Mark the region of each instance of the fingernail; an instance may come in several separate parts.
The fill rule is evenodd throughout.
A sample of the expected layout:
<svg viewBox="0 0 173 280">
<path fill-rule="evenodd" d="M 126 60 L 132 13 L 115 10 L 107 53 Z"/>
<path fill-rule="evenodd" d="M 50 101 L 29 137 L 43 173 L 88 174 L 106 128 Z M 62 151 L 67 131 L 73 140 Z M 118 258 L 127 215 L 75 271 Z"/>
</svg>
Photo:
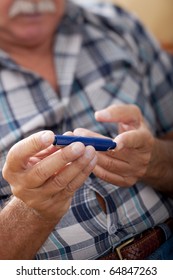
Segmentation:
<svg viewBox="0 0 173 280">
<path fill-rule="evenodd" d="M 119 150 L 123 149 L 124 148 L 124 144 L 122 139 L 121 134 L 119 135 L 115 138 L 115 142 L 117 143 L 116 149 Z"/>
<path fill-rule="evenodd" d="M 119 151 L 120 150 L 123 149 L 124 145 L 121 141 L 120 143 L 117 143 L 117 147 Z"/>
<path fill-rule="evenodd" d="M 111 117 L 109 112 L 106 110 L 103 110 L 95 112 L 95 116 L 96 120 L 98 118 L 104 118 L 106 121 L 106 119 L 110 119 L 110 117 Z"/>
<path fill-rule="evenodd" d="M 91 160 L 90 165 L 90 166 L 94 167 L 96 165 L 97 161 L 97 156 L 96 156 Z"/>
<path fill-rule="evenodd" d="M 48 132 L 44 132 L 41 136 L 41 139 L 42 143 L 46 145 L 50 145 L 51 144 L 53 140 L 52 137 L 52 133 L 50 131 L 46 131 Z"/>
<path fill-rule="evenodd" d="M 93 154 L 95 150 L 93 147 L 89 146 L 87 148 L 86 146 L 85 156 L 88 160 L 89 159 L 93 157 Z"/>
<path fill-rule="evenodd" d="M 125 131 L 131 130 L 130 129 L 130 125 L 126 124 L 121 124 L 122 129 Z"/>
</svg>

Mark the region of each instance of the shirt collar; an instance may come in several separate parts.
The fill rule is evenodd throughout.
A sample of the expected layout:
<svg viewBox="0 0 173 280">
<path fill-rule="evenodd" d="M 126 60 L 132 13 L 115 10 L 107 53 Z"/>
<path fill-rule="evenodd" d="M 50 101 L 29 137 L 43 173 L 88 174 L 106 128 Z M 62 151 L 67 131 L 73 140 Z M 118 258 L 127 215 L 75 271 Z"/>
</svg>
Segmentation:
<svg viewBox="0 0 173 280">
<path fill-rule="evenodd" d="M 58 28 L 55 38 L 54 50 L 56 70 L 58 75 L 58 79 L 60 91 L 63 97 L 68 96 L 73 82 L 74 81 L 74 77 L 76 70 L 78 59 L 82 43 L 82 32 L 81 28 L 83 19 L 82 14 L 79 7 L 73 3 L 67 1 L 65 14 Z"/>
</svg>

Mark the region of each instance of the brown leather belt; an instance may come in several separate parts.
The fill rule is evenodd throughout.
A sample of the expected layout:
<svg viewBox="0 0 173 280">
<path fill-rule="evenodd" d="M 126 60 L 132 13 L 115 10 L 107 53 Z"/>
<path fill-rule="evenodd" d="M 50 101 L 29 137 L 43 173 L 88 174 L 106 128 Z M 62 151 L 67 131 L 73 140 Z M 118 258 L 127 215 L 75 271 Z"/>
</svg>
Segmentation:
<svg viewBox="0 0 173 280">
<path fill-rule="evenodd" d="M 149 229 L 148 229 L 138 236 L 128 240 L 121 244 L 116 248 L 108 254 L 104 256 L 99 258 L 99 260 L 143 260 L 145 259 L 161 246 L 169 237 L 173 232 L 173 218 L 170 218 L 162 224 L 153 228 Z"/>
</svg>

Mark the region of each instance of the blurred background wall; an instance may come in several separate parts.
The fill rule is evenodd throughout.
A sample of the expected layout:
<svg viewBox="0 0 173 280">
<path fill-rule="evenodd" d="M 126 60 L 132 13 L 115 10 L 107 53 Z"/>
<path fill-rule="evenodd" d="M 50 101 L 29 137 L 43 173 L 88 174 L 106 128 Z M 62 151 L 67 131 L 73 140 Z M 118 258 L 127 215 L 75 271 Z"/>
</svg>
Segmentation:
<svg viewBox="0 0 173 280">
<path fill-rule="evenodd" d="M 163 46 L 168 48 L 171 47 L 173 48 L 173 0 L 107 0 L 122 6 L 136 14 L 143 22 L 155 35 L 161 43 Z"/>
<path fill-rule="evenodd" d="M 173 0 L 73 0 L 84 5 L 90 6 L 98 2 L 114 3 L 130 11 L 140 18 L 140 19 L 149 30 L 153 33 L 160 43 L 165 49 L 173 54 Z"/>
</svg>

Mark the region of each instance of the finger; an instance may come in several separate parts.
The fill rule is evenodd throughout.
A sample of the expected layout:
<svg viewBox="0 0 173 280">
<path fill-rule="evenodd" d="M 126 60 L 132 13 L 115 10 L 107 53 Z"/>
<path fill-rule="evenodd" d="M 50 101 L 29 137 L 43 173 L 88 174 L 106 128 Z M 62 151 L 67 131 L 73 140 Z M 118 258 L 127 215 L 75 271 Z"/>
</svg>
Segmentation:
<svg viewBox="0 0 173 280">
<path fill-rule="evenodd" d="M 97 166 L 99 166 L 106 170 L 110 172 L 118 172 L 118 173 L 122 170 L 126 172 L 129 170 L 129 162 L 127 161 L 127 157 L 125 157 L 121 159 L 114 156 L 109 156 L 105 154 L 101 153 L 98 154 Z"/>
<path fill-rule="evenodd" d="M 102 169 L 114 174 L 124 174 L 122 175 L 128 177 L 132 176 L 132 173 L 136 177 L 141 178 L 144 174 L 148 165 L 148 163 L 150 159 L 150 153 L 144 152 L 139 155 L 139 151 L 135 150 L 132 151 L 134 152 L 128 151 L 126 148 L 126 150 L 122 158 L 122 160 L 120 157 L 116 158 L 115 156 L 105 156 L 102 160 L 102 155 L 98 154 L 97 166 L 100 166 Z M 123 155 L 123 150 L 122 153 Z"/>
<path fill-rule="evenodd" d="M 115 105 L 115 104 L 110 106 L 105 109 L 95 112 L 95 117 L 97 121 L 104 122 L 115 122 L 119 123 L 132 124 L 137 128 L 140 123 L 140 122 L 142 119 L 142 117 L 140 109 L 135 105 L 125 105 L 127 104 L 121 105 Z"/>
<path fill-rule="evenodd" d="M 67 196 L 69 196 L 73 195 L 76 190 L 80 187 L 82 186 L 82 185 L 91 173 L 96 165 L 97 160 L 97 156 L 95 156 L 85 168 L 79 173 L 78 174 L 67 186 L 66 190 L 65 188 L 65 194 L 66 192 Z"/>
<path fill-rule="evenodd" d="M 116 186 L 123 187 L 127 187 L 131 186 L 136 182 L 136 178 L 135 178 L 132 176 L 126 176 L 121 174 L 113 173 L 110 172 L 97 165 L 94 169 L 93 172 L 94 174 L 102 180 L 109 183 L 114 184 Z"/>
<path fill-rule="evenodd" d="M 53 132 L 49 131 L 43 131 L 34 134 L 22 140 L 14 145 L 10 150 L 7 157 L 6 164 L 6 165 L 10 166 L 11 171 L 19 171 L 17 170 L 25 169 L 28 162 L 28 159 L 42 150 L 47 148 L 48 147 L 52 144 L 54 139 L 54 135 Z"/>
<path fill-rule="evenodd" d="M 35 162 L 39 162 L 41 158 L 42 159 L 46 157 L 51 154 L 52 154 L 59 149 L 61 149 L 56 145 L 52 145 L 47 148 L 48 149 L 43 150 L 40 152 L 34 155 L 34 158 L 32 158 L 29 160 L 32 161 L 33 163 Z M 64 135 L 72 135 L 74 134 L 70 131 L 66 132 L 65 131 Z M 36 158 L 37 156 L 37 159 L 34 159 Z"/>
<path fill-rule="evenodd" d="M 67 167 L 61 172 L 60 177 L 63 179 L 59 181 L 63 182 L 64 180 L 64 178 L 67 182 L 66 186 L 70 182 L 77 176 L 81 173 L 81 171 L 85 169 L 92 161 L 96 156 L 96 152 L 94 148 L 92 146 L 88 146 L 85 148 L 85 152 L 83 156 L 82 156 L 71 164 L 72 165 L 67 165 Z M 63 185 L 62 183 L 61 185 Z M 92 164 L 91 165 L 92 167 Z"/>
<path fill-rule="evenodd" d="M 97 159 L 95 150 L 92 146 L 88 146 L 87 148 L 86 146 L 85 154 L 81 157 L 65 167 L 62 171 L 53 178 L 47 182 L 44 188 L 49 194 L 54 195 L 58 192 L 62 190 L 67 189 L 67 192 L 73 192 L 79 187 L 80 187 L 89 175 L 95 166 L 96 164 Z"/>
<path fill-rule="evenodd" d="M 38 158 L 38 161 L 50 155 L 51 154 L 55 153 L 59 148 L 56 146 L 52 145 L 48 147 L 48 148 L 41 151 L 34 155 L 35 158 Z"/>
<path fill-rule="evenodd" d="M 26 179 L 26 181 L 29 181 L 31 177 L 32 179 L 32 183 L 31 188 L 33 187 L 40 186 L 52 176 L 56 173 L 61 171 L 68 163 L 72 162 L 81 156 L 85 151 L 85 147 L 82 143 L 78 142 L 75 142 L 59 150 L 53 154 L 45 158 L 37 164 L 32 167 L 25 175 Z"/>
</svg>

